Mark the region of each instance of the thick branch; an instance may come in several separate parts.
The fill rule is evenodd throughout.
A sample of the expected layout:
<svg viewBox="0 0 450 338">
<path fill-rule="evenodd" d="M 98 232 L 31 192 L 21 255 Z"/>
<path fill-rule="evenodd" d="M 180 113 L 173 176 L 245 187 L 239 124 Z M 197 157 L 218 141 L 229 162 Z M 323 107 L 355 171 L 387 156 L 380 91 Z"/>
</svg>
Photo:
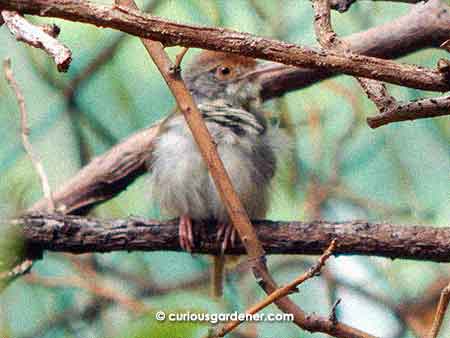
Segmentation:
<svg viewBox="0 0 450 338">
<path fill-rule="evenodd" d="M 450 262 L 450 228 L 372 223 L 361 221 L 355 221 L 335 223 L 323 221 L 307 222 L 283 222 L 259 221 L 254 223 L 260 240 L 268 254 L 305 254 L 314 255 L 324 253 L 333 238 L 337 240 L 338 246 L 334 252 L 340 254 L 364 255 L 443 262 Z M 12 221 L 4 221 L 5 224 L 14 223 L 22 229 L 27 242 L 38 249 L 54 251 L 77 253 L 121 251 L 133 251 L 137 250 L 148 251 L 181 251 L 178 238 L 178 224 L 176 220 L 163 222 L 138 218 L 106 220 L 65 215 L 48 215 L 34 214 Z M 215 239 L 216 233 L 214 226 L 194 225 L 196 244 L 193 253 L 216 254 L 220 252 L 220 246 Z M 245 255 L 245 250 L 240 241 L 235 247 L 227 249 L 226 254 Z"/>
<path fill-rule="evenodd" d="M 0 8 L 20 11 L 20 13 L 62 18 L 73 21 L 78 21 L 121 30 L 130 34 L 153 40 L 159 41 L 166 45 L 177 45 L 223 51 L 283 63 L 288 65 L 308 67 L 343 73 L 355 76 L 370 78 L 413 88 L 436 91 L 449 91 L 450 83 L 444 75 L 437 71 L 411 65 L 400 64 L 390 61 L 358 55 L 347 56 L 339 53 L 326 52 L 271 39 L 264 38 L 227 29 L 197 26 L 177 23 L 137 11 L 120 7 L 96 5 L 86 1 L 64 0 L 0 0 Z M 445 10 L 443 15 L 447 15 L 449 10 Z"/>
</svg>

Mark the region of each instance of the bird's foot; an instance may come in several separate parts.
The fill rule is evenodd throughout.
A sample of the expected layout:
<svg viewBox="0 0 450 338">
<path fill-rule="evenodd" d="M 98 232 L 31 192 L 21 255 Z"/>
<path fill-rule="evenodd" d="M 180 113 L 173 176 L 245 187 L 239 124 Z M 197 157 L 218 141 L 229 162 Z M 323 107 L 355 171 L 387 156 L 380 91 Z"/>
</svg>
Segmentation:
<svg viewBox="0 0 450 338">
<path fill-rule="evenodd" d="M 229 224 L 220 224 L 218 225 L 217 236 L 217 241 L 220 242 L 221 240 L 221 254 L 223 255 L 229 244 L 231 248 L 234 247 L 236 240 L 237 234 L 236 230 L 233 225 Z"/>
<path fill-rule="evenodd" d="M 191 253 L 194 246 L 194 242 L 192 226 L 192 222 L 191 218 L 187 215 L 185 214 L 180 217 L 179 224 L 179 239 L 180 245 L 184 250 Z"/>
</svg>

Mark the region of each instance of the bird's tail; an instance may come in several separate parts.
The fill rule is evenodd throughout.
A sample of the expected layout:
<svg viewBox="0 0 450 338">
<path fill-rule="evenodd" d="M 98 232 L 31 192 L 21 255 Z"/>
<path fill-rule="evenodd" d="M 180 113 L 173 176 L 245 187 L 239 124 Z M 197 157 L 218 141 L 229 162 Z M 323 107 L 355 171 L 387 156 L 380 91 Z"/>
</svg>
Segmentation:
<svg viewBox="0 0 450 338">
<path fill-rule="evenodd" d="M 223 293 L 224 267 L 225 269 L 225 259 L 224 255 L 213 255 L 213 261 L 210 280 L 211 280 L 211 296 L 218 298 L 222 297 Z"/>
</svg>

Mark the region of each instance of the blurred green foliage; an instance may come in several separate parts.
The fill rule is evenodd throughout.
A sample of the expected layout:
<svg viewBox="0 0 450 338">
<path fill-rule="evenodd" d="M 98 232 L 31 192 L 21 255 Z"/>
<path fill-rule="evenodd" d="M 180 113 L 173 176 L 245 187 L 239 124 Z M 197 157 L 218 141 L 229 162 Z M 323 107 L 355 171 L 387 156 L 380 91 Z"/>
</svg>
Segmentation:
<svg viewBox="0 0 450 338">
<path fill-rule="evenodd" d="M 365 118 L 377 112 L 352 78 L 341 76 L 289 94 L 283 98 L 267 103 L 267 110 L 277 113 L 295 140 L 295 154 L 282 166 L 274 186 L 272 208 L 268 218 L 277 220 L 322 218 L 335 221 L 355 219 L 441 226 L 448 225 L 450 217 L 449 150 L 450 125 L 448 117 L 399 123 L 372 130 L 365 124 Z M 207 332 L 207 326 L 190 323 L 157 323 L 153 318 L 154 310 L 181 311 L 194 308 L 203 311 L 221 312 L 242 311 L 263 296 L 250 273 L 229 276 L 223 301 L 212 300 L 208 295 L 208 283 L 204 278 L 190 287 L 176 286 L 206 274 L 211 262 L 205 257 L 169 252 L 141 253 L 135 252 L 83 256 L 82 262 L 96 271 L 96 279 L 77 267 L 72 256 L 48 253 L 33 269 L 33 279 L 21 278 L 0 295 L 0 337 L 83 337 L 96 338 L 119 337 L 197 337 Z M 157 121 L 174 109 L 174 100 L 138 39 L 111 30 L 59 20 L 31 18 L 33 22 L 54 22 L 61 27 L 60 39 L 73 51 L 73 61 L 68 74 L 58 73 L 52 61 L 43 52 L 14 41 L 4 26 L 0 30 L 0 58 L 10 57 L 16 78 L 24 92 L 30 117 L 31 142 L 41 157 L 52 187 L 56 190 L 94 156 L 102 153 L 128 135 Z M 209 0 L 155 0 L 150 3 L 153 14 L 182 22 L 225 27 L 307 45 L 315 45 L 312 10 L 309 1 Z M 371 289 L 396 303 L 421 295 L 435 278 L 449 274 L 446 266 L 430 263 L 358 257 L 339 257 L 328 264 L 327 270 L 341 280 Z M 2 76 L 0 82 L 0 219 L 17 216 L 42 195 L 38 178 L 21 146 L 18 108 L 13 94 Z M 344 298 L 337 314 L 345 322 L 382 337 L 412 337 L 411 331 L 402 329 L 401 321 L 392 310 L 361 294 L 317 277 L 301 286 L 301 292 L 291 297 L 306 310 L 326 315 L 336 297 Z M 337 33 L 343 36 L 390 21 L 408 12 L 408 4 L 360 1 L 344 14 L 333 13 L 332 19 Z M 119 196 L 95 209 L 92 214 L 103 217 L 160 216 L 149 197 L 147 178 L 143 176 Z M 72 276 L 80 276 L 100 288 L 110 288 L 118 294 L 135 298 L 153 310 L 149 316 L 136 314 L 119 301 L 97 294 L 89 288 L 77 287 L 70 283 Z M 310 336 L 289 323 L 252 323 L 241 326 L 248 338 L 258 331 L 258 337 L 299 337 Z M 114 44 L 119 46 L 97 72 L 81 84 L 69 101 L 60 90 L 95 59 L 98 53 Z M 284 283 L 300 274 L 312 259 L 305 257 L 269 257 L 269 264 L 279 282 Z M 444 52 L 436 50 L 424 50 L 405 57 L 401 61 L 433 67 Z M 389 85 L 393 95 L 402 100 L 410 100 L 434 94 Z M 15 249 L 16 240 L 2 240 L 1 260 L 5 261 Z M 330 191 L 321 202 L 317 200 L 318 190 L 325 187 Z M 167 50 L 173 58 L 180 49 L 175 47 Z M 191 49 L 184 63 L 197 52 Z M 264 311 L 279 311 L 272 306 Z M 171 290 L 162 293 L 163 286 Z"/>
</svg>

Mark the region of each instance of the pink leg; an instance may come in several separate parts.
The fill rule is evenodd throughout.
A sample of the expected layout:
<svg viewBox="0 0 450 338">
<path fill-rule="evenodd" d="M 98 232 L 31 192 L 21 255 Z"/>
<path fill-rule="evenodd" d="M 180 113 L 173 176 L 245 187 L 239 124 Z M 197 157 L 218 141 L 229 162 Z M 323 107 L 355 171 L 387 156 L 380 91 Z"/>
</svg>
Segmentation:
<svg viewBox="0 0 450 338">
<path fill-rule="evenodd" d="M 235 229 L 232 225 L 228 224 L 219 224 L 218 227 L 217 235 L 217 239 L 218 241 L 222 241 L 221 248 L 221 253 L 223 254 L 230 243 L 230 247 L 234 247 L 237 234 L 237 233 Z M 222 238 L 223 235 L 223 240 Z"/>
<path fill-rule="evenodd" d="M 179 236 L 180 246 L 185 250 L 189 252 L 191 252 L 193 247 L 194 247 L 194 243 L 192 227 L 192 222 L 189 216 L 185 214 L 180 217 L 179 224 Z"/>
</svg>

